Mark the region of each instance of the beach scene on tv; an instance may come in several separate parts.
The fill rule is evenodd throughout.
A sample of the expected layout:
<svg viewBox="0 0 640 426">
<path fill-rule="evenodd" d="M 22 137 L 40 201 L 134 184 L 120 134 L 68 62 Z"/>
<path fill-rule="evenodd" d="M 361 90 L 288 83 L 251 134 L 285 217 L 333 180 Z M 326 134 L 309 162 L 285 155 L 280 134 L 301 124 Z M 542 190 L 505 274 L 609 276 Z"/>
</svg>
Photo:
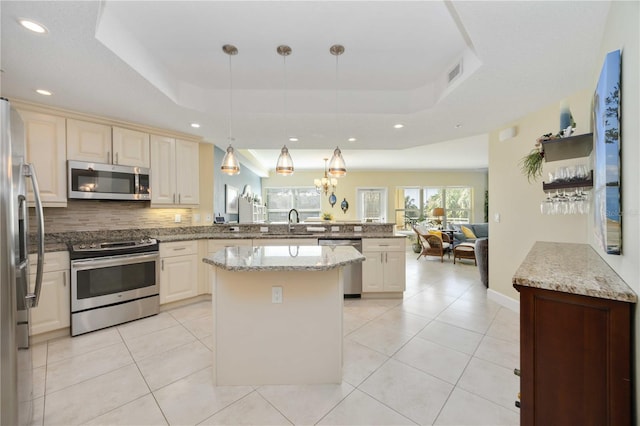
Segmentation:
<svg viewBox="0 0 640 426">
<path fill-rule="evenodd" d="M 621 56 L 619 50 L 607 54 L 594 96 L 593 106 L 595 155 L 594 197 L 595 207 L 595 227 L 596 237 L 607 254 L 621 254 L 621 229 L 622 223 L 620 181 L 620 74 Z"/>
</svg>

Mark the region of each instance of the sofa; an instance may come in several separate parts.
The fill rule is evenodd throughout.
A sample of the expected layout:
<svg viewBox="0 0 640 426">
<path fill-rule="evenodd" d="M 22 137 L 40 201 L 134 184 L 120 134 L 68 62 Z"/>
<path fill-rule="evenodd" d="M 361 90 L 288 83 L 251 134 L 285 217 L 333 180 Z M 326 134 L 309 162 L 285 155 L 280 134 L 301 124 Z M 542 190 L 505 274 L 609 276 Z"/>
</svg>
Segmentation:
<svg viewBox="0 0 640 426">
<path fill-rule="evenodd" d="M 461 243 L 474 243 L 477 239 L 488 238 L 488 223 L 474 223 L 470 224 L 453 224 L 454 245 Z M 462 225 L 472 231 L 476 238 L 466 236 L 462 230 Z"/>
</svg>

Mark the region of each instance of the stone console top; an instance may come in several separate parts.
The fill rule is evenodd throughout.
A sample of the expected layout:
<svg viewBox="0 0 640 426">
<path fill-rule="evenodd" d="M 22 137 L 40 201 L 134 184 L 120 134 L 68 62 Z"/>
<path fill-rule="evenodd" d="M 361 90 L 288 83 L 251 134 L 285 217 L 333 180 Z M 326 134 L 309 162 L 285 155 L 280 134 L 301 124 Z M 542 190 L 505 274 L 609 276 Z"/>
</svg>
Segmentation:
<svg viewBox="0 0 640 426">
<path fill-rule="evenodd" d="M 241 246 L 232 246 L 219 250 L 213 256 L 205 257 L 202 261 L 229 271 L 245 272 L 264 271 L 323 271 L 333 269 L 354 263 L 364 261 L 365 257 L 354 248 L 349 246 L 259 246 L 255 247 Z"/>
<path fill-rule="evenodd" d="M 586 244 L 543 242 L 536 242 L 516 272 L 513 277 L 513 284 L 523 286 L 620 301 L 633 303 L 637 303 L 637 296 L 633 291 L 599 255 L 590 245 Z"/>
</svg>

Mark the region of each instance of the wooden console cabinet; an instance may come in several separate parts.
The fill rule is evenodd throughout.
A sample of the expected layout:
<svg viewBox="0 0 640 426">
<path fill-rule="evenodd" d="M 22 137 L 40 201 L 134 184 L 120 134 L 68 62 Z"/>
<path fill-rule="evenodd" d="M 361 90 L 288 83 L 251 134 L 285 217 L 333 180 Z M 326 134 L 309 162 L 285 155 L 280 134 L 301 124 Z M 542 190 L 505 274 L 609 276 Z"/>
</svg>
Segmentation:
<svg viewBox="0 0 640 426">
<path fill-rule="evenodd" d="M 630 346 L 631 304 L 624 302 L 527 287 L 516 286 L 520 292 L 521 356 L 521 425 L 631 425 L 631 350 Z"/>
<path fill-rule="evenodd" d="M 632 309 L 638 298 L 589 245 L 537 242 L 514 276 L 513 285 L 520 293 L 520 331 L 521 425 L 631 425 L 632 396 L 631 335 Z"/>
</svg>

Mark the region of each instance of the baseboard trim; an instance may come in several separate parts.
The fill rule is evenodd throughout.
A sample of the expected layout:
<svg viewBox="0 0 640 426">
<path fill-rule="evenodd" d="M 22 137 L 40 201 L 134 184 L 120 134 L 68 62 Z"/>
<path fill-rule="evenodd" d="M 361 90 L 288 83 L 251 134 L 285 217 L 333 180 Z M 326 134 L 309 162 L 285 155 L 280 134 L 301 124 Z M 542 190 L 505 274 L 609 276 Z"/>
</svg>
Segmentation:
<svg viewBox="0 0 640 426">
<path fill-rule="evenodd" d="M 491 300 L 517 313 L 521 312 L 520 311 L 520 306 L 519 301 L 511 298 L 491 289 L 487 289 L 487 297 Z"/>
</svg>

